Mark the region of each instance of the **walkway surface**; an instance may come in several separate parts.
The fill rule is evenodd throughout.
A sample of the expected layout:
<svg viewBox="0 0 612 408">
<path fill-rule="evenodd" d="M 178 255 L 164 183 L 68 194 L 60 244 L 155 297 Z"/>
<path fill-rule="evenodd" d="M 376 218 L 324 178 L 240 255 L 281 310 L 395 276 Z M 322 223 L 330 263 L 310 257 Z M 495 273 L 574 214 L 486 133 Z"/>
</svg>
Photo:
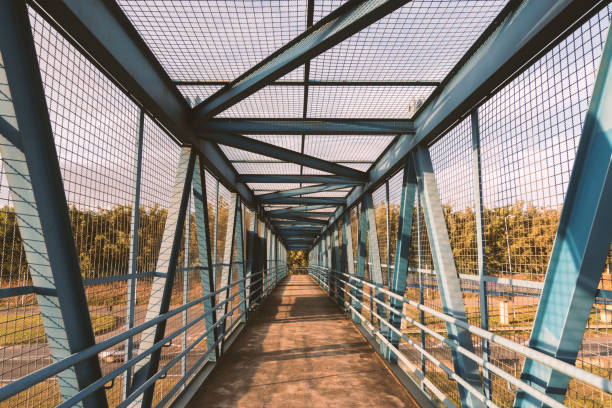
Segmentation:
<svg viewBox="0 0 612 408">
<path fill-rule="evenodd" d="M 364 338 L 322 289 L 308 275 L 295 275 L 287 278 L 280 284 L 249 323 L 217 367 L 190 402 L 190 407 L 414 407 L 419 406 L 408 392 L 394 378 Z"/>
</svg>

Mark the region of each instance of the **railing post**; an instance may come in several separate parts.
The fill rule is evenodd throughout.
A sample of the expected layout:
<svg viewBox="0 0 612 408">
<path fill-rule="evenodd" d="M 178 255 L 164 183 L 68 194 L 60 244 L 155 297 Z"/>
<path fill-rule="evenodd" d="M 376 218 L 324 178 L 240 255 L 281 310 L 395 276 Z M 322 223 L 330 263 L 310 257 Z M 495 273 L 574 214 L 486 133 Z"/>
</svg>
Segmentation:
<svg viewBox="0 0 612 408">
<path fill-rule="evenodd" d="M 481 328 L 485 330 L 489 329 L 487 289 L 485 278 L 487 274 L 485 252 L 484 227 L 484 211 L 482 197 L 481 161 L 480 152 L 480 136 L 478 110 L 474 110 L 471 115 L 472 131 L 472 152 L 473 174 L 473 188 L 475 208 L 477 251 L 477 259 L 479 278 L 479 289 L 481 324 Z M 492 386 L 491 375 L 488 369 L 483 367 L 484 390 L 488 399 L 492 398 Z M 482 357 L 485 362 L 490 362 L 490 348 L 488 340 L 481 338 L 482 350 Z"/>
<path fill-rule="evenodd" d="M 148 321 L 168 311 L 174 283 L 183 232 L 195 161 L 195 154 L 190 147 L 182 147 L 174 182 L 170 204 L 165 224 L 154 277 L 146 313 L 145 321 Z M 148 357 L 138 362 L 135 366 L 135 371 L 131 391 L 135 390 L 157 372 L 161 354 L 161 350 L 157 350 Z M 139 354 L 150 348 L 156 343 L 163 339 L 167 322 L 163 321 L 156 326 L 143 331 L 139 348 Z M 133 402 L 131 406 L 141 405 L 147 408 L 151 406 L 153 396 L 154 386 L 151 386 Z"/>
<path fill-rule="evenodd" d="M 185 230 L 184 247 L 184 257 L 183 285 L 182 290 L 183 294 L 182 301 L 182 305 L 186 305 L 188 298 L 189 258 L 189 239 L 191 228 L 190 229 L 191 221 L 190 217 L 191 213 L 191 200 L 188 196 L 187 207 L 186 222 L 184 230 Z M 181 372 L 182 376 L 185 376 L 187 364 L 187 357 L 185 354 L 181 360 Z M 182 333 L 181 346 L 183 352 L 187 347 L 187 331 Z M 187 324 L 187 310 L 182 311 L 182 324 L 184 328 Z M 200 170 L 194 167 L 194 173 Z"/>
<path fill-rule="evenodd" d="M 412 239 L 412 226 L 414 210 L 414 202 L 417 188 L 416 183 L 416 177 L 411 157 L 409 156 L 404 167 L 402 187 L 402 191 L 398 224 L 397 241 L 394 268 L 392 278 L 390 281 L 390 290 L 399 295 L 404 296 L 406 289 L 407 274 L 409 255 Z M 390 313 L 390 324 L 397 329 L 401 329 L 401 315 L 404 302 L 391 297 L 390 306 L 398 312 L 396 313 Z M 389 328 L 387 337 L 393 346 L 398 348 L 400 339 L 398 334 Z M 390 349 L 386 349 L 386 358 L 393 363 L 397 363 L 397 357 Z"/>
<path fill-rule="evenodd" d="M 33 286 L 37 288 L 37 301 L 51 356 L 56 362 L 96 344 L 86 297 L 63 182 L 33 38 L 26 3 L 21 1 L 2 1 L 0 5 L 0 79 L 2 88 L 0 106 L 0 151 L 7 180 Z M 66 400 L 102 376 L 98 357 L 92 357 L 57 375 L 58 384 L 62 399 Z M 99 388 L 83 400 L 86 407 L 107 407 L 105 391 Z"/>
<path fill-rule="evenodd" d="M 444 312 L 456 318 L 467 322 L 465 307 L 460 287 L 460 281 L 456 269 L 445 219 L 442 208 L 428 148 L 424 146 L 418 146 L 413 154 L 418 183 L 419 193 L 422 200 L 427 229 L 441 301 Z M 455 372 L 477 390 L 482 392 L 482 384 L 478 367 L 476 363 L 465 356 L 453 350 L 452 353 Z M 471 336 L 468 331 L 452 324 L 446 324 L 448 337 L 470 351 L 474 350 Z M 458 386 L 463 407 L 484 407 L 483 403 L 474 395 L 462 386 Z"/>
<path fill-rule="evenodd" d="M 575 363 L 584 335 L 610 246 L 612 234 L 612 178 L 611 171 L 612 149 L 612 117 L 611 113 L 612 95 L 612 32 L 608 32 L 588 112 L 587 112 L 553 246 L 544 283 L 528 346 L 571 364 Z M 527 358 L 520 378 L 532 386 L 545 392 L 560 402 L 564 401 L 570 377 Z M 524 392 L 517 392 L 514 407 L 542 407 L 542 403 Z"/>
</svg>

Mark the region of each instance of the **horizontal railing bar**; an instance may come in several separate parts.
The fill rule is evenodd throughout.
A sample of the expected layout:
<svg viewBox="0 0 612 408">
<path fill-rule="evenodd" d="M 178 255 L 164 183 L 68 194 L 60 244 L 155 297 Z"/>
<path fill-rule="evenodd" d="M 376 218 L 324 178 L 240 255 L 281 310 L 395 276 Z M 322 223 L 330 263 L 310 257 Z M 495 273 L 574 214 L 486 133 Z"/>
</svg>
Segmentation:
<svg viewBox="0 0 612 408">
<path fill-rule="evenodd" d="M 427 313 L 446 322 L 462 328 L 473 334 L 509 349 L 537 362 L 545 365 L 561 373 L 602 390 L 608 393 L 612 393 L 612 381 L 611 381 L 570 364 L 550 356 L 478 327 L 461 320 L 435 310 L 426 306 L 394 293 L 382 287 L 377 286 L 361 278 L 336 271 L 328 270 L 332 273 L 349 277 L 371 287 Z"/>
<path fill-rule="evenodd" d="M 85 359 L 93 356 L 119 343 L 184 311 L 210 298 L 239 284 L 256 275 L 262 274 L 263 271 L 252 273 L 243 278 L 179 307 L 126 331 L 116 335 L 79 352 L 73 354 L 63 359 L 31 373 L 1 388 L 0 389 L 0 400 L 4 400 L 58 373 L 67 369 Z M 238 294 L 234 294 L 224 302 L 205 312 L 201 317 L 206 317 L 227 301 Z"/>
<path fill-rule="evenodd" d="M 475 354 L 424 325 L 405 315 L 397 311 L 372 295 L 367 293 L 345 280 L 342 280 L 345 284 L 367 296 L 374 302 L 381 305 L 391 312 L 406 320 L 438 340 L 446 344 L 490 371 L 516 386 L 521 388 L 549 405 L 553 407 L 563 408 L 564 405 L 513 376 L 491 363 L 486 362 Z M 421 348 L 417 345 L 408 337 L 399 330 L 390 324 L 390 322 L 369 307 L 365 303 L 360 301 L 350 293 L 341 288 L 337 288 L 359 303 L 368 310 L 377 318 L 386 323 L 388 327 L 399 335 L 399 336 L 412 345 L 421 353 Z M 476 394 L 479 398 L 484 395 Z"/>
</svg>

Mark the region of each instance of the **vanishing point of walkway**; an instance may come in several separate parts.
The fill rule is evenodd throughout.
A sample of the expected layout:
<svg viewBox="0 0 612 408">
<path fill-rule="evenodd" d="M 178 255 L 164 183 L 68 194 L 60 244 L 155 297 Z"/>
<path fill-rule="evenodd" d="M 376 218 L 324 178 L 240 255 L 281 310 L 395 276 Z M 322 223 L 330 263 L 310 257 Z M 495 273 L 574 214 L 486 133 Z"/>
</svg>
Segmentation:
<svg viewBox="0 0 612 408">
<path fill-rule="evenodd" d="M 190 403 L 190 407 L 413 407 L 419 406 L 408 392 L 396 380 L 360 333 L 322 289 L 308 275 L 294 275 L 284 279 L 256 314 Z"/>
</svg>

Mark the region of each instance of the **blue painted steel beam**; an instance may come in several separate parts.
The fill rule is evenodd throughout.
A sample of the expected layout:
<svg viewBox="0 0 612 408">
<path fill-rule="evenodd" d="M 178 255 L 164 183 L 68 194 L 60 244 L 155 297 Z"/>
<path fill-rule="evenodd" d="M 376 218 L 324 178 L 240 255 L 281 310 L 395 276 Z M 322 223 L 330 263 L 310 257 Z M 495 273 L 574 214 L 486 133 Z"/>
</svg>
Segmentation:
<svg viewBox="0 0 612 408">
<path fill-rule="evenodd" d="M 307 217 L 324 218 L 328 218 L 334 215 L 334 212 L 328 211 L 287 211 L 282 213 L 275 213 L 271 214 L 268 212 L 271 218 L 280 218 L 284 215 Z"/>
<path fill-rule="evenodd" d="M 467 323 L 467 317 L 460 285 L 440 198 L 428 148 L 424 146 L 419 146 L 413 155 L 420 198 L 423 205 L 423 210 L 434 266 L 439 294 L 444 312 Z M 451 353 L 455 372 L 469 383 L 476 390 L 483 394 L 483 389 L 478 366 L 474 361 L 452 349 Z M 468 331 L 453 324 L 447 323 L 446 328 L 449 339 L 455 341 L 460 345 L 473 353 L 474 349 L 471 335 Z M 484 407 L 483 402 L 479 400 L 477 396 L 468 391 L 465 387 L 459 385 L 459 392 L 463 407 Z"/>
<path fill-rule="evenodd" d="M 316 204 L 325 205 L 342 205 L 346 199 L 339 197 L 285 197 L 287 198 L 270 199 L 261 201 L 265 204 L 289 204 L 318 205 Z"/>
<path fill-rule="evenodd" d="M 612 36 L 609 30 L 594 88 L 593 94 L 583 127 L 546 275 L 529 343 L 530 347 L 574 365 L 582 344 L 584 333 L 588 322 L 612 239 L 612 115 Z M 564 401 L 570 377 L 527 358 L 520 378 L 536 388 L 543 391 L 560 402 Z M 517 392 L 514 407 L 543 407 L 541 402 L 523 392 Z"/>
<path fill-rule="evenodd" d="M 396 251 L 392 278 L 390 282 L 390 290 L 399 295 L 404 296 L 406 288 L 406 284 L 409 254 L 412 242 L 412 226 L 414 210 L 414 205 L 417 188 L 417 182 L 412 159 L 409 155 L 404 168 L 398 226 Z M 401 315 L 403 306 L 403 302 L 394 298 L 390 298 L 390 306 L 397 311 L 397 314 L 391 313 L 389 321 L 394 328 L 401 329 Z M 399 336 L 393 330 L 389 329 L 387 337 L 393 346 L 398 348 L 399 344 Z M 386 357 L 393 363 L 397 363 L 397 357 L 388 347 L 386 350 Z"/>
<path fill-rule="evenodd" d="M 263 142 L 237 134 L 216 132 L 202 132 L 200 137 L 224 145 L 274 158 L 281 160 L 298 164 L 342 176 L 351 177 L 365 182 L 365 173 L 351 168 L 287 149 L 268 143 Z"/>
<path fill-rule="evenodd" d="M 432 86 L 434 87 L 440 85 L 440 81 L 355 81 L 333 80 L 329 81 L 311 80 L 306 80 L 304 81 L 275 81 L 268 84 L 267 86 L 323 86 L 346 87 L 380 86 L 408 87 L 413 86 Z M 174 81 L 173 83 L 178 86 L 226 86 L 231 84 L 231 81 Z"/>
<path fill-rule="evenodd" d="M 366 135 L 394 135 L 402 133 L 415 133 L 414 121 L 406 119 L 353 119 L 323 118 L 294 119 L 280 118 L 214 118 L 200 124 L 199 129 L 203 132 L 226 132 L 242 134 L 277 134 L 284 135 L 288 134 L 329 135 L 355 134 Z"/>
<path fill-rule="evenodd" d="M 432 141 L 455 123 L 469 114 L 476 104 L 490 96 L 494 91 L 517 76 L 520 72 L 528 67 L 528 63 L 554 44 L 562 39 L 564 34 L 571 32 L 607 3 L 601 0 L 593 1 L 562 0 L 556 1 L 527 0 L 511 0 L 500 14 L 485 31 L 415 116 L 416 135 L 401 135 L 376 162 L 368 173 L 368 182 L 365 186 L 354 188 L 347 198 L 345 208 L 349 208 L 359 201 L 365 193 L 374 189 L 384 180 L 402 167 L 406 156 L 421 142 L 427 143 Z M 331 224 L 341 217 L 344 209 L 339 209 Z"/>
<path fill-rule="evenodd" d="M 297 37 L 263 60 L 194 108 L 194 119 L 201 122 L 216 115 L 242 100 L 260 89 L 320 54 L 405 4 L 409 0 L 350 0 L 320 20 Z"/>
<path fill-rule="evenodd" d="M 272 222 L 276 221 L 285 220 L 297 221 L 311 224 L 324 226 L 327 225 L 327 221 L 320 219 L 301 216 L 289 214 L 283 215 L 275 215 L 271 217 Z"/>
<path fill-rule="evenodd" d="M 36 297 L 51 356 L 55 362 L 95 345 L 95 341 L 80 268 L 78 252 L 75 243 L 53 134 L 26 4 L 20 1 L 1 1 L 0 6 L 0 123 L 0 150 L 4 171 L 13 203 L 30 275 L 34 286 L 46 290 Z M 63 401 L 70 398 L 102 376 L 98 357 L 91 357 L 56 376 Z M 85 407 L 104 407 L 108 405 L 104 389 L 98 389 L 83 400 Z"/>
<path fill-rule="evenodd" d="M 211 255 L 210 229 L 204 166 L 198 155 L 196 159 L 192 184 L 192 194 L 194 202 L 197 240 L 197 248 L 198 252 L 200 281 L 202 286 L 202 295 L 206 295 L 215 291 L 215 276 L 213 266 L 213 259 Z M 213 334 L 207 337 L 207 348 L 213 348 L 219 336 L 215 327 Z M 216 313 L 210 313 L 205 320 L 205 328 L 208 329 L 216 324 Z M 215 307 L 215 297 L 213 296 L 202 303 L 204 311 L 211 310 Z M 218 349 L 215 348 L 215 352 L 210 354 L 208 360 L 211 361 L 216 361 L 218 354 Z"/>
<path fill-rule="evenodd" d="M 289 175 L 267 174 L 242 174 L 238 176 L 238 180 L 243 183 L 358 183 L 362 184 L 366 182 L 359 177 L 359 178 L 334 175 Z"/>
<path fill-rule="evenodd" d="M 311 206 L 299 206 L 273 210 L 268 211 L 267 213 L 271 215 L 274 214 L 283 214 L 297 212 L 316 210 L 333 208 L 332 206 L 322 205 L 313 205 Z"/>
<path fill-rule="evenodd" d="M 314 193 L 326 191 L 332 191 L 352 187 L 360 184 L 358 183 L 345 183 L 341 184 L 324 184 L 312 186 L 298 188 L 285 190 L 272 193 L 264 194 L 256 196 L 258 199 L 263 200 L 273 198 L 277 198 L 297 196 L 298 195 Z"/>
</svg>

